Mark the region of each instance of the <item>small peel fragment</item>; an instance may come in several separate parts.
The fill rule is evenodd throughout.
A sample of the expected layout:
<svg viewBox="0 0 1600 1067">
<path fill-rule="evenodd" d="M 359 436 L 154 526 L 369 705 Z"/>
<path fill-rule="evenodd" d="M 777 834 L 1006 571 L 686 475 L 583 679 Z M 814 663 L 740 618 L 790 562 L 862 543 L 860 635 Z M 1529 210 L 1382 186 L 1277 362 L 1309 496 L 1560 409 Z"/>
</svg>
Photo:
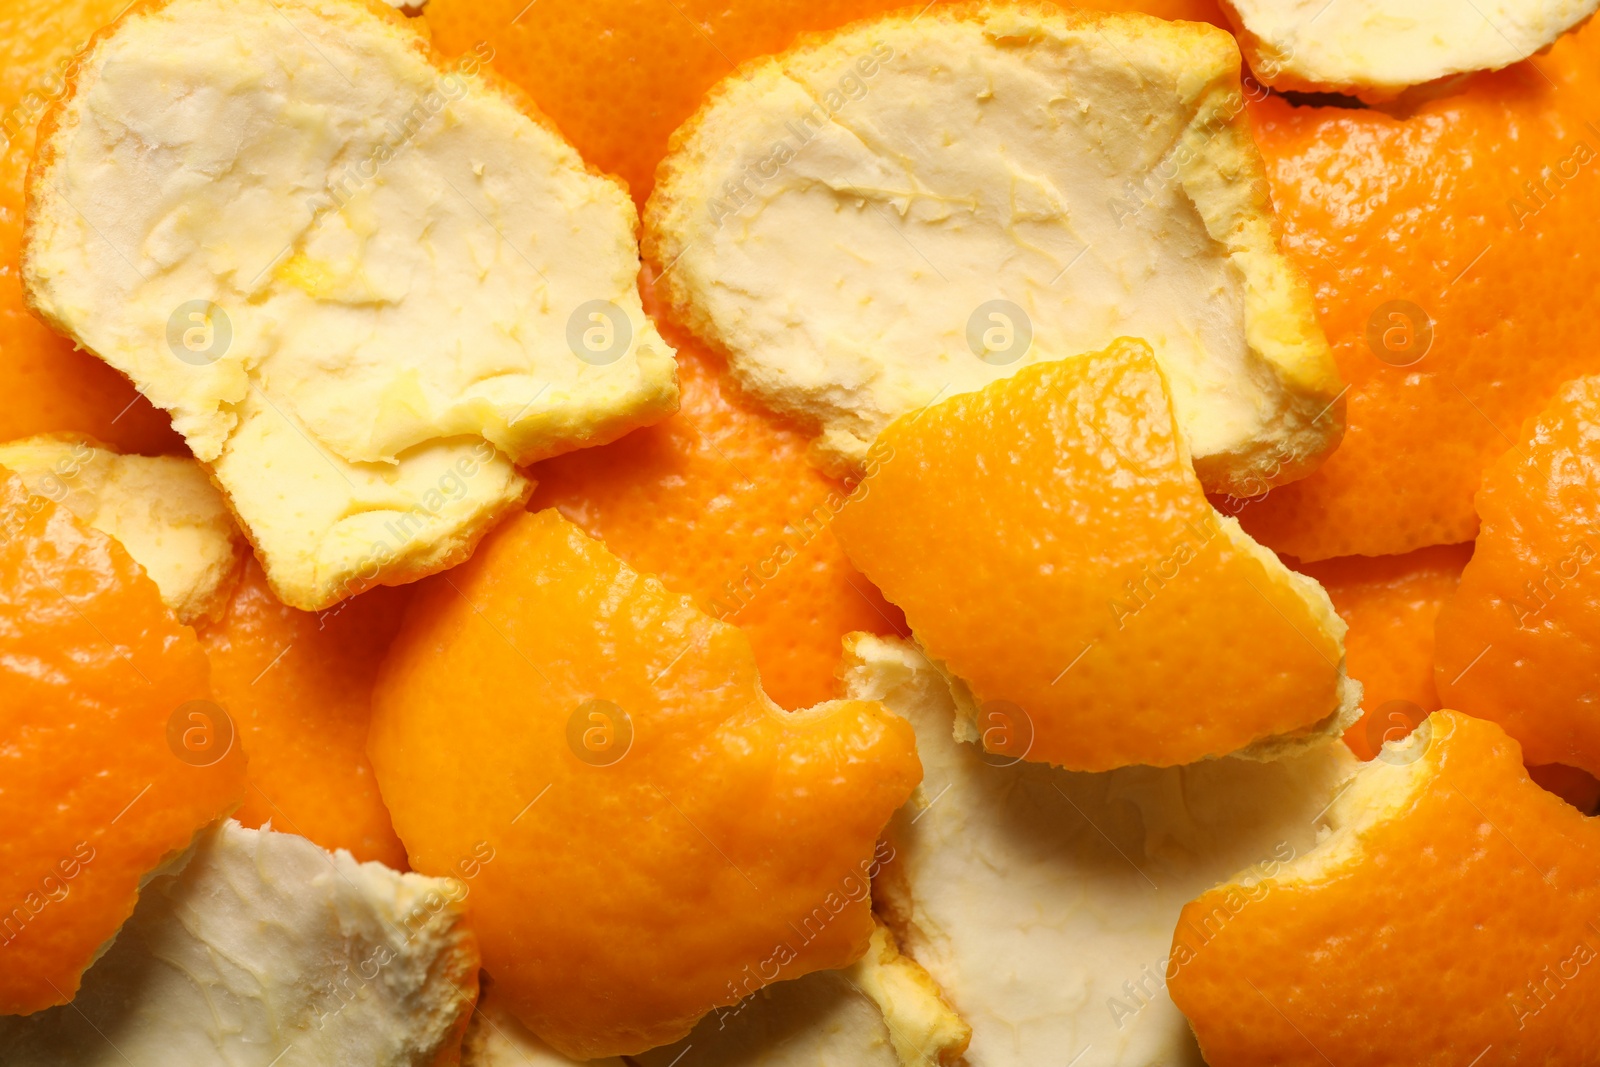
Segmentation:
<svg viewBox="0 0 1600 1067">
<path fill-rule="evenodd" d="M 0 1059 L 10 1067 L 250 1067 L 360 1064 L 366 1067 L 424 1067 L 453 1062 L 477 992 L 478 957 L 475 940 L 463 921 L 462 883 L 392 870 L 376 863 L 357 864 L 346 852 L 328 853 L 297 835 L 246 829 L 228 819 L 205 833 L 180 868 L 157 877 L 145 889 L 138 908 L 106 955 L 89 971 L 74 1003 L 21 1019 L 0 1019 Z"/>
<path fill-rule="evenodd" d="M 20 475 L 31 493 L 52 499 L 70 510 L 79 520 L 117 540 L 146 571 L 180 621 L 190 625 L 216 618 L 225 607 L 248 547 L 221 497 L 201 465 L 186 457 L 124 455 L 74 435 L 41 435 L 0 445 L 0 465 Z"/>
<path fill-rule="evenodd" d="M 1316 581 L 1291 571 L 1208 503 L 1191 467 L 1156 361 L 1144 343 L 1123 339 L 1105 351 L 1031 365 L 1018 374 L 896 420 L 878 437 L 863 481 L 834 521 L 834 531 L 853 563 L 901 609 L 923 649 L 971 690 L 964 717 L 990 750 L 1086 772 L 1132 765 L 1171 766 L 1234 753 L 1272 759 L 1340 734 L 1359 713 L 1360 686 L 1343 671 L 1345 625 Z"/>
<path fill-rule="evenodd" d="M 172 419 L 196 456 L 211 467 L 285 602 L 312 611 L 374 584 L 399 584 L 460 562 L 498 516 L 520 504 L 530 488 L 512 466 L 613 439 L 675 409 L 673 354 L 643 312 L 638 292 L 637 214 L 621 183 L 593 172 L 526 99 L 481 70 L 481 52 L 448 65 L 402 15 L 358 0 L 155 0 L 135 5 L 89 44 L 65 93 L 44 118 L 29 183 L 24 282 L 34 311 L 127 376 Z"/>
<path fill-rule="evenodd" d="M 1531 57 L 1594 14 L 1600 0 L 1422 0 L 1221 0 L 1221 5 L 1239 32 L 1239 43 L 1253 72 L 1275 89 L 1345 93 L 1376 104 L 1392 99 L 1411 87 L 1467 72 L 1500 69 Z"/>
<path fill-rule="evenodd" d="M 1342 435 L 1341 385 L 1307 288 L 1281 255 L 1262 165 L 1244 115 L 1239 53 L 1231 37 L 1212 26 L 1021 4 L 967 4 L 903 12 L 804 40 L 792 51 L 739 68 L 676 135 L 646 210 L 645 253 L 661 272 L 678 318 L 728 355 L 733 375 L 761 402 L 818 428 L 820 451 L 838 465 L 860 466 L 873 439 L 892 419 L 945 396 L 968 392 L 1037 362 L 1104 346 L 1122 334 L 1150 338 L 1174 388 L 1174 401 L 1207 489 L 1251 496 L 1310 472 Z"/>
<path fill-rule="evenodd" d="M 1268 1063 L 1288 1067 L 1349 1063 L 1459 1064 L 1494 1048 L 1484 1062 L 1564 1064 L 1586 1062 L 1600 1035 L 1600 938 L 1593 927 L 1600 910 L 1600 824 L 1528 780 L 1519 746 L 1497 725 L 1449 710 L 1436 712 L 1404 740 L 1387 743 L 1377 758 L 1363 767 L 1328 811 L 1332 831 L 1316 847 L 1270 875 L 1231 879 L 1186 904 L 1171 947 L 1181 966 L 1169 988 L 1210 1063 Z"/>
<path fill-rule="evenodd" d="M 1025 1067 L 1066 1062 L 1089 1046 L 1095 1050 L 1079 1062 L 1200 1066 L 1189 1029 L 1164 992 L 1172 930 L 1185 901 L 1245 864 L 1266 872 L 1315 845 L 1319 815 L 1357 766 L 1337 740 L 1274 764 L 1228 758 L 1173 769 L 1130 768 L 1099 774 L 1075 773 L 994 756 L 950 734 L 957 701 L 948 680 L 909 641 L 858 634 L 847 640 L 843 675 L 850 697 L 879 700 L 915 726 L 926 779 L 885 832 L 895 854 L 875 883 L 875 898 L 905 953 L 927 970 L 973 1032 L 963 1062 L 971 1067 Z"/>
</svg>

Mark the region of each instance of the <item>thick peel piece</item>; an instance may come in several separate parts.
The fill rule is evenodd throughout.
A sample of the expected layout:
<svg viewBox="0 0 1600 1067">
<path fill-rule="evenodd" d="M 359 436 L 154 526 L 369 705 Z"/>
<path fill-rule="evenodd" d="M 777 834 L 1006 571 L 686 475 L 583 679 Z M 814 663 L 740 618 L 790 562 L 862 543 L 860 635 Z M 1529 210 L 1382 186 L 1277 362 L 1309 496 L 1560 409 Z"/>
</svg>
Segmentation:
<svg viewBox="0 0 1600 1067">
<path fill-rule="evenodd" d="M 646 255 L 662 268 L 676 314 L 728 355 L 733 374 L 759 400 L 819 427 L 823 451 L 859 465 L 870 442 L 892 419 L 943 396 L 970 391 L 1036 362 L 1105 346 L 1120 335 L 1145 336 L 1161 358 L 1202 479 L 1209 489 L 1252 494 L 1309 472 L 1343 431 L 1339 380 L 1306 287 L 1281 256 L 1260 160 L 1245 121 L 1238 50 L 1230 36 L 1212 26 L 1026 5 L 958 5 L 865 22 L 740 69 L 715 89 L 701 111 L 677 133 L 646 211 Z"/>
<path fill-rule="evenodd" d="M 968 734 L 995 752 L 1089 772 L 1131 765 L 1171 766 L 1245 750 L 1267 757 L 1342 731 L 1356 715 L 1361 686 L 1344 675 L 1342 622 L 1320 585 L 1290 570 L 1209 505 L 1189 463 L 1156 360 L 1141 342 L 1123 341 L 1103 352 L 1032 365 L 1011 377 L 896 420 L 877 438 L 866 478 L 835 520 L 834 530 L 852 561 L 900 608 L 925 651 L 971 688 L 963 716 Z"/>
<path fill-rule="evenodd" d="M 0 975 L 0 1015 L 30 1013 L 71 1000 L 82 975 L 134 910 L 143 879 L 190 845 L 196 833 L 238 805 L 244 786 L 244 756 L 210 699 L 207 661 L 195 634 L 164 605 L 156 585 L 120 544 L 46 497 L 30 493 L 20 476 L 0 468 L 0 827 Z"/>
<path fill-rule="evenodd" d="M 315 610 L 372 584 L 397 584 L 461 561 L 497 516 L 524 500 L 528 487 L 511 466 L 613 438 L 674 409 L 673 359 L 639 304 L 635 209 L 620 183 L 594 173 L 529 104 L 479 71 L 479 54 L 447 65 L 400 14 L 355 0 L 160 0 L 135 6 L 92 42 L 65 97 L 45 116 L 29 187 L 24 279 L 35 311 L 130 378 L 172 418 L 197 457 L 211 466 L 286 603 Z"/>
<path fill-rule="evenodd" d="M 971 1067 L 1025 1067 L 1066 1062 L 1199 1067 L 1200 1060 L 1187 1026 L 1165 993 L 1172 931 L 1181 907 L 1191 896 L 1247 864 L 1267 872 L 1314 846 L 1320 813 L 1357 764 L 1336 740 L 1295 757 L 1270 763 L 1230 758 L 1170 769 L 1133 768 L 1089 776 L 997 757 L 951 736 L 956 701 L 948 680 L 908 641 L 856 635 L 847 644 L 844 676 L 849 696 L 877 700 L 913 721 L 926 779 L 885 835 L 895 854 L 875 885 L 875 895 L 907 954 L 928 971 L 973 1031 L 963 1062 Z"/>
<path fill-rule="evenodd" d="M 1391 99 L 1408 88 L 1453 75 L 1482 70 L 1496 70 L 1527 59 L 1594 14 L 1598 0 L 1476 0 L 1470 3 L 1432 0 L 1220 0 L 1239 33 L 1240 45 L 1253 71 L 1266 83 L 1281 90 L 1309 90 L 1351 94 L 1376 103 Z"/>
<path fill-rule="evenodd" d="M 1528 780 L 1518 745 L 1493 723 L 1442 710 L 1363 768 L 1327 813 L 1333 831 L 1313 850 L 1273 874 L 1250 873 L 1206 892 L 1185 907 L 1171 946 L 1179 967 L 1168 989 L 1193 1026 L 1209 1063 L 1308 1067 L 1327 1064 L 1388 1063 L 1438 1067 L 1466 1062 L 1568 1064 L 1587 1062 L 1600 1041 L 1600 940 L 1592 923 L 1600 907 L 1600 824 Z"/>
<path fill-rule="evenodd" d="M 329 854 L 297 835 L 246 829 L 229 819 L 205 833 L 181 868 L 150 881 L 133 916 L 107 954 L 91 969 L 75 1002 L 25 1019 L 0 1020 L 0 1059 L 10 1067 L 305 1067 L 327 1064 L 361 1064 L 365 1067 L 426 1067 L 453 1061 L 477 993 L 478 957 L 475 941 L 463 920 L 461 882 L 393 871 L 377 863 L 358 864 L 344 851 Z"/>
<path fill-rule="evenodd" d="M 834 701 L 793 713 L 780 710 L 763 694 L 748 639 L 648 576 L 640 575 L 553 510 L 519 516 L 496 532 L 469 564 L 420 588 L 375 687 L 368 750 L 385 800 L 415 870 L 442 873 L 473 869 L 468 907 L 490 973 L 511 1011 L 558 1052 L 582 1058 L 635 1053 L 685 1036 L 700 1017 L 776 981 L 848 964 L 866 952 L 871 934 L 870 891 L 878 833 L 921 776 L 910 724 L 868 701 Z"/>
<path fill-rule="evenodd" d="M 0 466 L 21 476 L 30 493 L 50 498 L 70 510 L 79 520 L 117 540 L 158 586 L 164 603 L 187 625 L 214 618 L 222 611 L 236 581 L 247 546 L 224 501 L 201 466 L 188 457 L 124 455 L 96 445 L 86 438 L 64 435 L 46 435 L 0 444 Z"/>
</svg>

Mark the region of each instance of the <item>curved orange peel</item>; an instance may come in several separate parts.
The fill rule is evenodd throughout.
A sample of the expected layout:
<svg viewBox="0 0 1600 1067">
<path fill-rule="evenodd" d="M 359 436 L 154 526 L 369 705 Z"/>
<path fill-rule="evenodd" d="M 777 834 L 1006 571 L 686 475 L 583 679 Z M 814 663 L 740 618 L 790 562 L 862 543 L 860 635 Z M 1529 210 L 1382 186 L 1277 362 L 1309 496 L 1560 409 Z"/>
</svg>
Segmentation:
<svg viewBox="0 0 1600 1067">
<path fill-rule="evenodd" d="M 1544 411 L 1528 423 L 1515 446 L 1486 470 L 1476 501 L 1483 528 L 1454 597 L 1441 609 L 1436 630 L 1436 682 L 1444 704 L 1500 723 L 1524 748 L 1531 762 L 1568 764 L 1600 776 L 1600 714 L 1593 697 L 1600 675 L 1594 652 L 1600 640 L 1600 497 L 1600 443 L 1593 428 L 1600 417 L 1600 376 L 1570 381 Z"/>
<path fill-rule="evenodd" d="M 1343 677 L 1343 623 L 1316 582 L 1292 572 L 1208 505 L 1179 436 L 1159 368 L 1144 343 L 1124 340 L 1103 352 L 1029 366 L 1012 377 L 895 420 L 878 439 L 868 477 L 834 524 L 850 558 L 901 609 L 926 652 L 967 683 L 983 709 L 969 710 L 989 749 L 1078 770 L 1096 771 L 1134 764 L 1168 766 L 1341 729 L 1353 715 L 1360 688 Z M 1000 730 L 984 721 L 998 702 L 1014 710 Z"/>
<path fill-rule="evenodd" d="M 1362 769 L 1328 812 L 1333 831 L 1318 847 L 1269 877 L 1237 880 L 1213 889 L 1186 906 L 1174 938 L 1167 990 L 1192 1024 L 1208 1063 L 1292 1066 L 1385 1063 L 1438 1067 L 1468 1062 L 1492 1046 L 1485 1063 L 1580 1064 L 1600 1040 L 1600 937 L 1593 925 L 1600 908 L 1600 826 L 1527 780 L 1518 746 L 1496 724 L 1444 710 Z"/>
<path fill-rule="evenodd" d="M 584 1058 L 639 1052 L 682 1036 L 710 1009 L 735 1002 L 771 981 L 847 964 L 865 952 L 872 927 L 867 887 L 877 835 L 921 777 L 911 726 L 871 701 L 840 701 L 783 713 L 763 694 L 746 637 L 629 567 L 553 511 L 520 516 L 491 536 L 470 563 L 421 587 L 377 685 L 368 751 L 415 870 L 466 877 L 457 864 L 487 849 L 495 858 L 475 866 L 467 905 L 489 970 L 511 1011 L 557 1051 Z"/>
<path fill-rule="evenodd" d="M 20 476 L 0 468 L 0 747 L 5 764 L 0 795 L 0 938 L 0 1014 L 27 1014 L 71 1000 L 85 971 L 134 910 L 142 879 L 188 846 L 198 831 L 237 804 L 244 781 L 244 754 L 232 740 L 209 697 L 207 661 L 193 633 L 162 603 L 157 587 L 119 544 L 44 497 L 29 494 Z"/>
</svg>

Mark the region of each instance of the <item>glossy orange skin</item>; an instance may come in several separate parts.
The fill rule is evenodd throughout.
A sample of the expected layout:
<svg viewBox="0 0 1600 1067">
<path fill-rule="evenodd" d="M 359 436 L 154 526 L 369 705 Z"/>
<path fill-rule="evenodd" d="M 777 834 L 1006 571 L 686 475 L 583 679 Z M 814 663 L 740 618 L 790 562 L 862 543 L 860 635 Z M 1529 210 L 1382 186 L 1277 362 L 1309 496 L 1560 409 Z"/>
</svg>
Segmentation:
<svg viewBox="0 0 1600 1067">
<path fill-rule="evenodd" d="M 863 18 L 907 7 L 901 0 L 670 0 L 537 0 L 430 0 L 425 12 L 437 46 L 448 55 L 464 53 L 485 41 L 495 50 L 494 67 L 529 93 L 592 165 L 624 178 L 640 205 L 650 195 L 656 167 L 666 153 L 670 135 L 694 113 L 707 90 L 747 60 L 787 49 L 801 32 L 832 30 Z M 1213 0 L 1105 0 L 1082 5 L 1097 10 L 1142 11 L 1163 17 L 1207 21 L 1226 28 L 1226 20 Z"/>
<path fill-rule="evenodd" d="M 515 517 L 487 540 L 467 565 L 423 582 L 377 685 L 368 751 L 414 869 L 468 878 L 468 911 L 496 988 L 523 1022 L 560 1051 L 581 1058 L 638 1052 L 679 1038 L 712 1007 L 731 1004 L 771 981 L 847 964 L 865 950 L 871 926 L 868 876 L 878 833 L 922 777 L 910 724 L 871 702 L 835 702 L 804 712 L 783 713 L 763 697 L 749 645 L 740 630 L 699 613 L 690 601 L 631 569 L 552 510 Z M 594 700 L 612 702 L 605 718 L 594 720 Z M 579 759 L 587 749 L 615 762 Z"/>
<path fill-rule="evenodd" d="M 1478 528 L 1472 500 L 1482 472 L 1565 380 L 1591 369 L 1600 334 L 1586 308 L 1600 282 L 1600 136 L 1600 23 L 1591 22 L 1528 63 L 1480 76 L 1400 120 L 1378 110 L 1294 106 L 1276 95 L 1250 107 L 1289 258 L 1310 280 L 1347 392 L 1347 430 L 1340 448 L 1309 478 L 1274 490 L 1239 514 L 1248 531 L 1274 549 L 1308 561 L 1338 556 L 1400 554 L 1423 546 L 1470 541 Z M 1432 348 L 1410 367 L 1380 361 L 1365 336 L 1382 304 L 1408 300 L 1432 317 Z M 1379 342 L 1387 328 L 1402 361 L 1411 356 L 1405 322 L 1380 317 Z M 1555 176 L 1537 201 L 1523 185 L 1542 182 L 1545 167 Z"/>
<path fill-rule="evenodd" d="M 10 0 L 0 12 L 0 397 L 0 442 L 57 430 L 84 432 L 122 451 L 149 454 L 182 451 L 181 439 L 171 430 L 169 419 L 136 393 L 132 385 L 109 367 L 47 328 L 27 310 L 19 277 L 24 208 L 23 186 L 33 147 L 35 126 L 46 107 L 64 91 L 61 73 L 75 51 L 125 7 L 128 0 Z"/>
<path fill-rule="evenodd" d="M 810 438 L 740 399 L 723 363 L 689 335 L 661 321 L 664 336 L 678 349 L 680 411 L 662 423 L 637 431 L 611 445 L 578 451 L 537 465 L 529 473 L 539 482 L 530 509 L 555 508 L 638 570 L 659 576 L 671 589 L 693 596 L 699 609 L 741 627 L 751 642 L 766 692 L 783 707 L 803 707 L 840 695 L 837 673 L 844 634 L 904 632 L 904 619 L 849 562 L 830 528 L 848 488 L 816 470 L 806 458 Z M 646 308 L 658 310 L 647 286 Z"/>
<path fill-rule="evenodd" d="M 834 524 L 849 557 L 900 607 L 927 653 L 969 684 L 979 702 L 1006 701 L 1021 708 L 1031 722 L 1032 747 L 1025 747 L 1026 726 L 984 738 L 991 748 L 1076 770 L 1098 771 L 1133 764 L 1172 766 L 1234 751 L 1256 740 L 1309 726 L 1336 711 L 1339 641 L 1322 632 L 1306 605 L 1287 588 L 1287 578 L 1231 545 L 1180 447 L 1165 386 L 1149 348 L 1127 340 L 1101 353 L 1037 364 L 972 394 L 960 395 L 894 421 L 875 442 L 866 479 Z"/>
<path fill-rule="evenodd" d="M 69 1001 L 90 961 L 133 911 L 141 878 L 188 845 L 199 830 L 237 805 L 243 789 L 244 757 L 237 743 L 208 767 L 184 762 L 168 744 L 169 720 L 188 702 L 210 700 L 207 660 L 192 631 L 179 623 L 162 603 L 156 587 L 117 542 L 79 523 L 66 509 L 28 493 L 19 477 L 0 470 L 0 822 L 0 1014 L 26 1014 Z"/>
<path fill-rule="evenodd" d="M 307 613 L 283 605 L 271 592 L 260 566 L 252 556 L 222 618 L 200 630 L 211 663 L 214 698 L 234 717 L 250 760 L 247 792 L 235 818 L 252 829 L 271 821 L 275 830 L 300 834 L 327 849 L 348 849 L 359 861 L 375 860 L 405 870 L 405 853 L 379 795 L 366 750 L 372 685 L 410 598 L 410 587 L 381 587 L 321 613 Z"/>
<path fill-rule="evenodd" d="M 1222 886 L 1185 906 L 1174 939 L 1166 987 L 1193 1027 L 1208 1064 L 1290 1067 L 1380 1064 L 1461 1067 L 1469 1063 L 1574 1065 L 1593 1062 L 1600 1040 L 1600 938 L 1590 922 L 1600 910 L 1600 825 L 1528 781 L 1517 744 L 1493 723 L 1446 711 L 1431 715 L 1432 744 L 1412 771 L 1431 778 L 1404 812 L 1369 829 L 1361 838 L 1361 859 L 1332 877 L 1295 885 L 1272 877 L 1252 887 Z"/>
<path fill-rule="evenodd" d="M 1532 763 L 1564 763 L 1600 775 L 1600 663 L 1594 654 L 1600 635 L 1600 496 L 1600 378 L 1583 378 L 1565 385 L 1556 400 L 1521 432 L 1518 444 L 1488 469 L 1476 501 L 1484 527 L 1455 597 L 1442 610 L 1437 624 L 1436 679 L 1443 701 L 1468 713 L 1497 721 L 1524 746 Z"/>
<path fill-rule="evenodd" d="M 1441 707 L 1434 683 L 1434 622 L 1443 604 L 1452 595 L 1473 549 L 1470 544 L 1436 546 L 1393 557 L 1346 557 L 1303 566 L 1302 571 L 1322 583 L 1339 614 L 1350 627 L 1345 639 L 1347 671 L 1363 685 L 1363 718 L 1346 730 L 1344 741 L 1361 760 L 1371 760 L 1385 738 L 1396 741 L 1410 730 L 1392 719 L 1375 726 L 1372 717 L 1391 701 L 1407 701 L 1425 714 Z"/>
</svg>

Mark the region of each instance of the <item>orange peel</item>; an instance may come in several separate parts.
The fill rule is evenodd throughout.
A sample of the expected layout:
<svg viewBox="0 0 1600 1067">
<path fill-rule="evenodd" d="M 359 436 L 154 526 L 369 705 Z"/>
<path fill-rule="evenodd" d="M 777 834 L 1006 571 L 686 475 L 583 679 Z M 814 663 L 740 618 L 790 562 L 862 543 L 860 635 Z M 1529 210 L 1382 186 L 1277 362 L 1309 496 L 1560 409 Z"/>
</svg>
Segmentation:
<svg viewBox="0 0 1600 1067">
<path fill-rule="evenodd" d="M 21 477 L 0 468 L 0 738 L 7 764 L 0 799 L 0 822 L 8 828 L 0 852 L 0 1014 L 26 1014 L 70 1001 L 85 970 L 134 910 L 143 878 L 189 846 L 197 832 L 237 804 L 244 778 L 244 756 L 210 696 L 207 661 L 194 634 L 162 603 L 159 590 L 121 545 L 44 497 L 29 494 Z"/>
<path fill-rule="evenodd" d="M 1518 745 L 1493 723 L 1442 710 L 1359 772 L 1327 814 L 1333 830 L 1316 848 L 1269 876 L 1237 879 L 1207 892 L 1186 906 L 1174 937 L 1168 990 L 1195 1030 L 1207 1062 L 1217 1064 L 1271 1063 L 1279 1067 L 1396 1062 L 1428 1067 L 1467 1063 L 1493 1046 L 1491 1063 L 1581 1063 L 1600 1040 L 1600 981 L 1593 919 L 1600 910 L 1600 826 L 1527 780 Z"/>
<path fill-rule="evenodd" d="M 1250 534 L 1277 551 L 1308 561 L 1341 556 L 1403 554 L 1425 546 L 1469 541 L 1478 530 L 1473 498 L 1484 470 L 1502 454 L 1524 420 L 1539 412 L 1565 380 L 1590 372 L 1599 338 L 1592 317 L 1579 313 L 1600 283 L 1592 221 L 1600 211 L 1600 123 L 1588 105 L 1600 95 L 1600 25 L 1592 21 L 1531 62 L 1477 76 L 1396 116 L 1374 109 L 1300 104 L 1275 95 L 1249 106 L 1288 257 L 1315 290 L 1318 310 L 1347 391 L 1347 431 L 1339 449 L 1307 477 L 1253 501 L 1237 515 Z"/>
<path fill-rule="evenodd" d="M 1434 546 L 1396 557 L 1346 557 L 1304 565 L 1299 569 L 1322 584 L 1348 629 L 1345 640 L 1347 671 L 1363 685 L 1363 716 L 1345 731 L 1344 741 L 1361 760 L 1372 759 L 1385 740 L 1397 740 L 1441 706 L 1434 683 L 1434 625 L 1440 609 L 1452 595 L 1473 549 L 1470 544 Z"/>
<path fill-rule="evenodd" d="M 199 630 L 210 662 L 213 693 L 235 722 L 250 758 L 247 792 L 234 817 L 249 829 L 271 823 L 275 829 L 301 835 L 328 850 L 346 849 L 359 861 L 376 860 L 403 871 L 407 858 L 381 799 L 366 750 L 372 686 L 385 653 L 398 628 L 410 595 L 408 587 L 374 589 L 317 615 L 290 608 L 275 598 L 258 563 L 251 560 L 218 621 Z"/>
<path fill-rule="evenodd" d="M 684 1036 L 700 1016 L 777 980 L 847 964 L 865 952 L 872 929 L 868 890 L 877 835 L 921 777 L 911 726 L 873 702 L 841 701 L 784 714 L 762 692 L 750 646 L 740 632 L 630 568 L 555 512 L 521 515 L 490 537 L 471 562 L 420 589 L 375 688 L 369 750 L 382 792 L 416 871 L 450 873 L 481 844 L 494 852 L 469 881 L 468 908 L 488 970 L 511 1010 L 537 1035 L 563 1054 L 585 1058 L 638 1052 Z"/>
<path fill-rule="evenodd" d="M 1531 762 L 1568 764 L 1600 776 L 1600 721 L 1593 695 L 1599 677 L 1593 653 L 1600 636 L 1600 538 L 1595 525 L 1600 519 L 1600 445 L 1593 430 L 1600 415 L 1600 377 L 1569 381 L 1545 410 L 1527 424 L 1515 446 L 1487 469 L 1475 501 L 1483 528 L 1454 597 L 1441 610 L 1437 625 L 1436 680 L 1441 698 L 1450 707 L 1500 723 L 1522 745 Z"/>
<path fill-rule="evenodd" d="M 901 609 L 926 652 L 962 680 L 985 708 L 1003 701 L 1016 721 L 994 728 L 970 705 L 968 731 L 993 751 L 1092 772 L 1133 764 L 1170 766 L 1256 747 L 1263 754 L 1346 727 L 1361 690 L 1343 676 L 1343 623 L 1316 582 L 1292 572 L 1209 506 L 1187 457 L 1157 363 L 1144 343 L 1124 340 L 1106 351 L 1032 365 L 1010 378 L 895 420 L 875 442 L 875 465 L 834 524 L 850 558 Z"/>
</svg>

